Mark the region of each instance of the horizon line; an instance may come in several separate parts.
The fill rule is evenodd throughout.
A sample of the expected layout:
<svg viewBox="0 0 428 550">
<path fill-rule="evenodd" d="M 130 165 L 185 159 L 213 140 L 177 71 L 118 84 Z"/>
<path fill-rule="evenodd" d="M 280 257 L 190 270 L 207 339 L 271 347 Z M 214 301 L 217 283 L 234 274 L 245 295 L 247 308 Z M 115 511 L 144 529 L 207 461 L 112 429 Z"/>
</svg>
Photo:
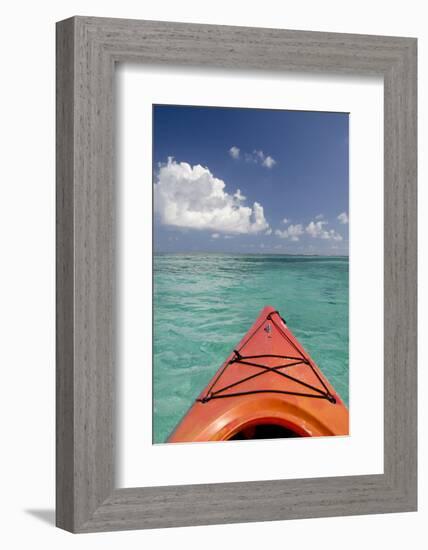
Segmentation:
<svg viewBox="0 0 428 550">
<path fill-rule="evenodd" d="M 263 255 L 296 256 L 319 257 L 344 257 L 349 258 L 349 254 L 328 254 L 306 253 L 275 252 L 254 252 L 256 251 L 248 252 L 229 252 L 207 251 L 155 251 L 151 254 L 154 256 L 159 255 L 189 255 L 193 254 L 216 255 Z"/>
</svg>

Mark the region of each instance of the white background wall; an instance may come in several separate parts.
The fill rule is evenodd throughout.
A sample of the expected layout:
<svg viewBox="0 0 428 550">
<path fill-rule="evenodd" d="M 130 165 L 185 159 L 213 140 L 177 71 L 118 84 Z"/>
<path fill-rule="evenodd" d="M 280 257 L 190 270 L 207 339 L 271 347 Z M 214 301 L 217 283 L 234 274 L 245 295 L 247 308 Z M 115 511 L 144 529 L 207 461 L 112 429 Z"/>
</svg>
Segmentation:
<svg viewBox="0 0 428 550">
<path fill-rule="evenodd" d="M 412 0 L 405 2 L 352 0 L 344 1 L 285 1 L 265 0 L 258 2 L 219 0 L 212 2 L 194 0 L 133 2 L 129 0 L 78 0 L 33 2 L 16 0 L 3 5 L 1 12 L 1 40 L 0 133 L 1 144 L 0 253 L 0 359 L 2 378 L 0 397 L 1 441 L 0 540 L 4 548 L 32 547 L 55 548 L 148 548 L 211 548 L 236 544 L 252 549 L 273 544 L 279 547 L 298 545 L 300 549 L 336 547 L 343 544 L 348 550 L 379 545 L 393 549 L 409 546 L 422 547 L 428 515 L 426 500 L 428 489 L 426 468 L 420 467 L 420 512 L 408 514 L 294 521 L 73 536 L 53 527 L 54 486 L 54 92 L 54 22 L 72 15 L 88 15 L 345 32 L 416 36 L 419 40 L 420 213 L 427 205 L 427 191 L 423 184 L 427 179 L 427 60 L 428 29 L 422 1 Z M 420 426 L 426 426 L 428 408 L 422 399 L 427 386 L 426 366 L 428 357 L 421 337 L 420 356 Z M 427 261 L 422 246 L 428 223 L 420 215 L 420 281 L 427 278 Z M 420 335 L 427 331 L 426 290 L 421 284 Z M 421 466 L 428 461 L 426 430 L 421 429 L 419 443 Z"/>
</svg>

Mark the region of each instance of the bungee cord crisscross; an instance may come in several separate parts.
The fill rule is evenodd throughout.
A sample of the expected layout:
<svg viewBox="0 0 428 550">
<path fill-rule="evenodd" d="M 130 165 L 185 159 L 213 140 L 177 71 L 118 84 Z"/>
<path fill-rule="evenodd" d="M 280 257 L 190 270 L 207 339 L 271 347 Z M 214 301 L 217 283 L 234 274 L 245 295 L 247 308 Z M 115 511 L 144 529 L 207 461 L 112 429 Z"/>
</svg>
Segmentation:
<svg viewBox="0 0 428 550">
<path fill-rule="evenodd" d="M 310 361 L 298 348 L 272 316 L 277 314 L 286 325 L 285 321 L 280 315 L 278 311 L 271 311 L 241 346 L 239 350 L 234 350 L 232 359 L 227 361 L 202 398 L 196 400 L 202 403 L 206 403 L 214 399 L 227 398 L 246 395 L 265 393 L 292 395 L 312 398 L 325 399 L 334 404 L 336 400 Z M 264 325 L 266 320 L 270 321 L 292 347 L 296 354 L 290 355 L 261 354 L 244 356 L 241 351 L 249 341 Z M 244 383 L 255 378 L 260 377 L 267 373 L 273 373 L 286 379 L 296 383 L 306 390 L 311 390 L 312 393 L 303 391 L 293 391 L 265 388 L 243 391 L 239 391 L 239 386 Z M 234 364 L 243 365 L 253 367 L 260 370 L 259 371 L 217 389 L 214 389 L 227 369 Z M 284 370 L 298 365 L 307 365 L 312 371 L 320 383 L 322 389 L 284 372 Z M 275 366 L 270 366 L 262 362 L 267 359 L 277 359 L 287 361 Z M 235 387 L 238 391 L 228 392 Z"/>
</svg>

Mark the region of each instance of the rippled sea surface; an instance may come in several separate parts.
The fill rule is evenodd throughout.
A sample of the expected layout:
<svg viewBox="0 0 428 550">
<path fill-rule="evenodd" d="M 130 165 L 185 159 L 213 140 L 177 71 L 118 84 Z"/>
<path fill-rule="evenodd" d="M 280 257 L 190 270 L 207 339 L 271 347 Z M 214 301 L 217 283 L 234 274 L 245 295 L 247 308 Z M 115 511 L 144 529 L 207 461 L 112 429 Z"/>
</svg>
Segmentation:
<svg viewBox="0 0 428 550">
<path fill-rule="evenodd" d="M 288 325 L 348 405 L 348 257 L 324 257 L 265 255 L 164 255 L 154 256 L 154 410 L 153 415 L 154 443 L 164 442 L 177 423 L 234 347 L 250 327 L 264 306 L 271 305 L 281 313 Z"/>
</svg>

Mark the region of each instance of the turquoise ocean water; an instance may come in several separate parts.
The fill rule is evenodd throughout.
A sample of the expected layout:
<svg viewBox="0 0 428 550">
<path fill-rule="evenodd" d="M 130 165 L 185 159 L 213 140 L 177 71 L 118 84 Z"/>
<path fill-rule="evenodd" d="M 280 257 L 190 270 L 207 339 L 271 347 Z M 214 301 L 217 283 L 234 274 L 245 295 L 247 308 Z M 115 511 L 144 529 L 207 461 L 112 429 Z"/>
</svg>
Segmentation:
<svg viewBox="0 0 428 550">
<path fill-rule="evenodd" d="M 153 436 L 154 443 L 164 442 L 177 423 L 254 321 L 263 307 L 268 304 L 279 310 L 289 326 L 347 404 L 348 398 L 348 257 L 319 257 L 280 255 L 216 255 L 212 254 L 172 255 L 166 254 L 154 256 L 154 364 L 153 368 L 154 396 Z"/>
</svg>

